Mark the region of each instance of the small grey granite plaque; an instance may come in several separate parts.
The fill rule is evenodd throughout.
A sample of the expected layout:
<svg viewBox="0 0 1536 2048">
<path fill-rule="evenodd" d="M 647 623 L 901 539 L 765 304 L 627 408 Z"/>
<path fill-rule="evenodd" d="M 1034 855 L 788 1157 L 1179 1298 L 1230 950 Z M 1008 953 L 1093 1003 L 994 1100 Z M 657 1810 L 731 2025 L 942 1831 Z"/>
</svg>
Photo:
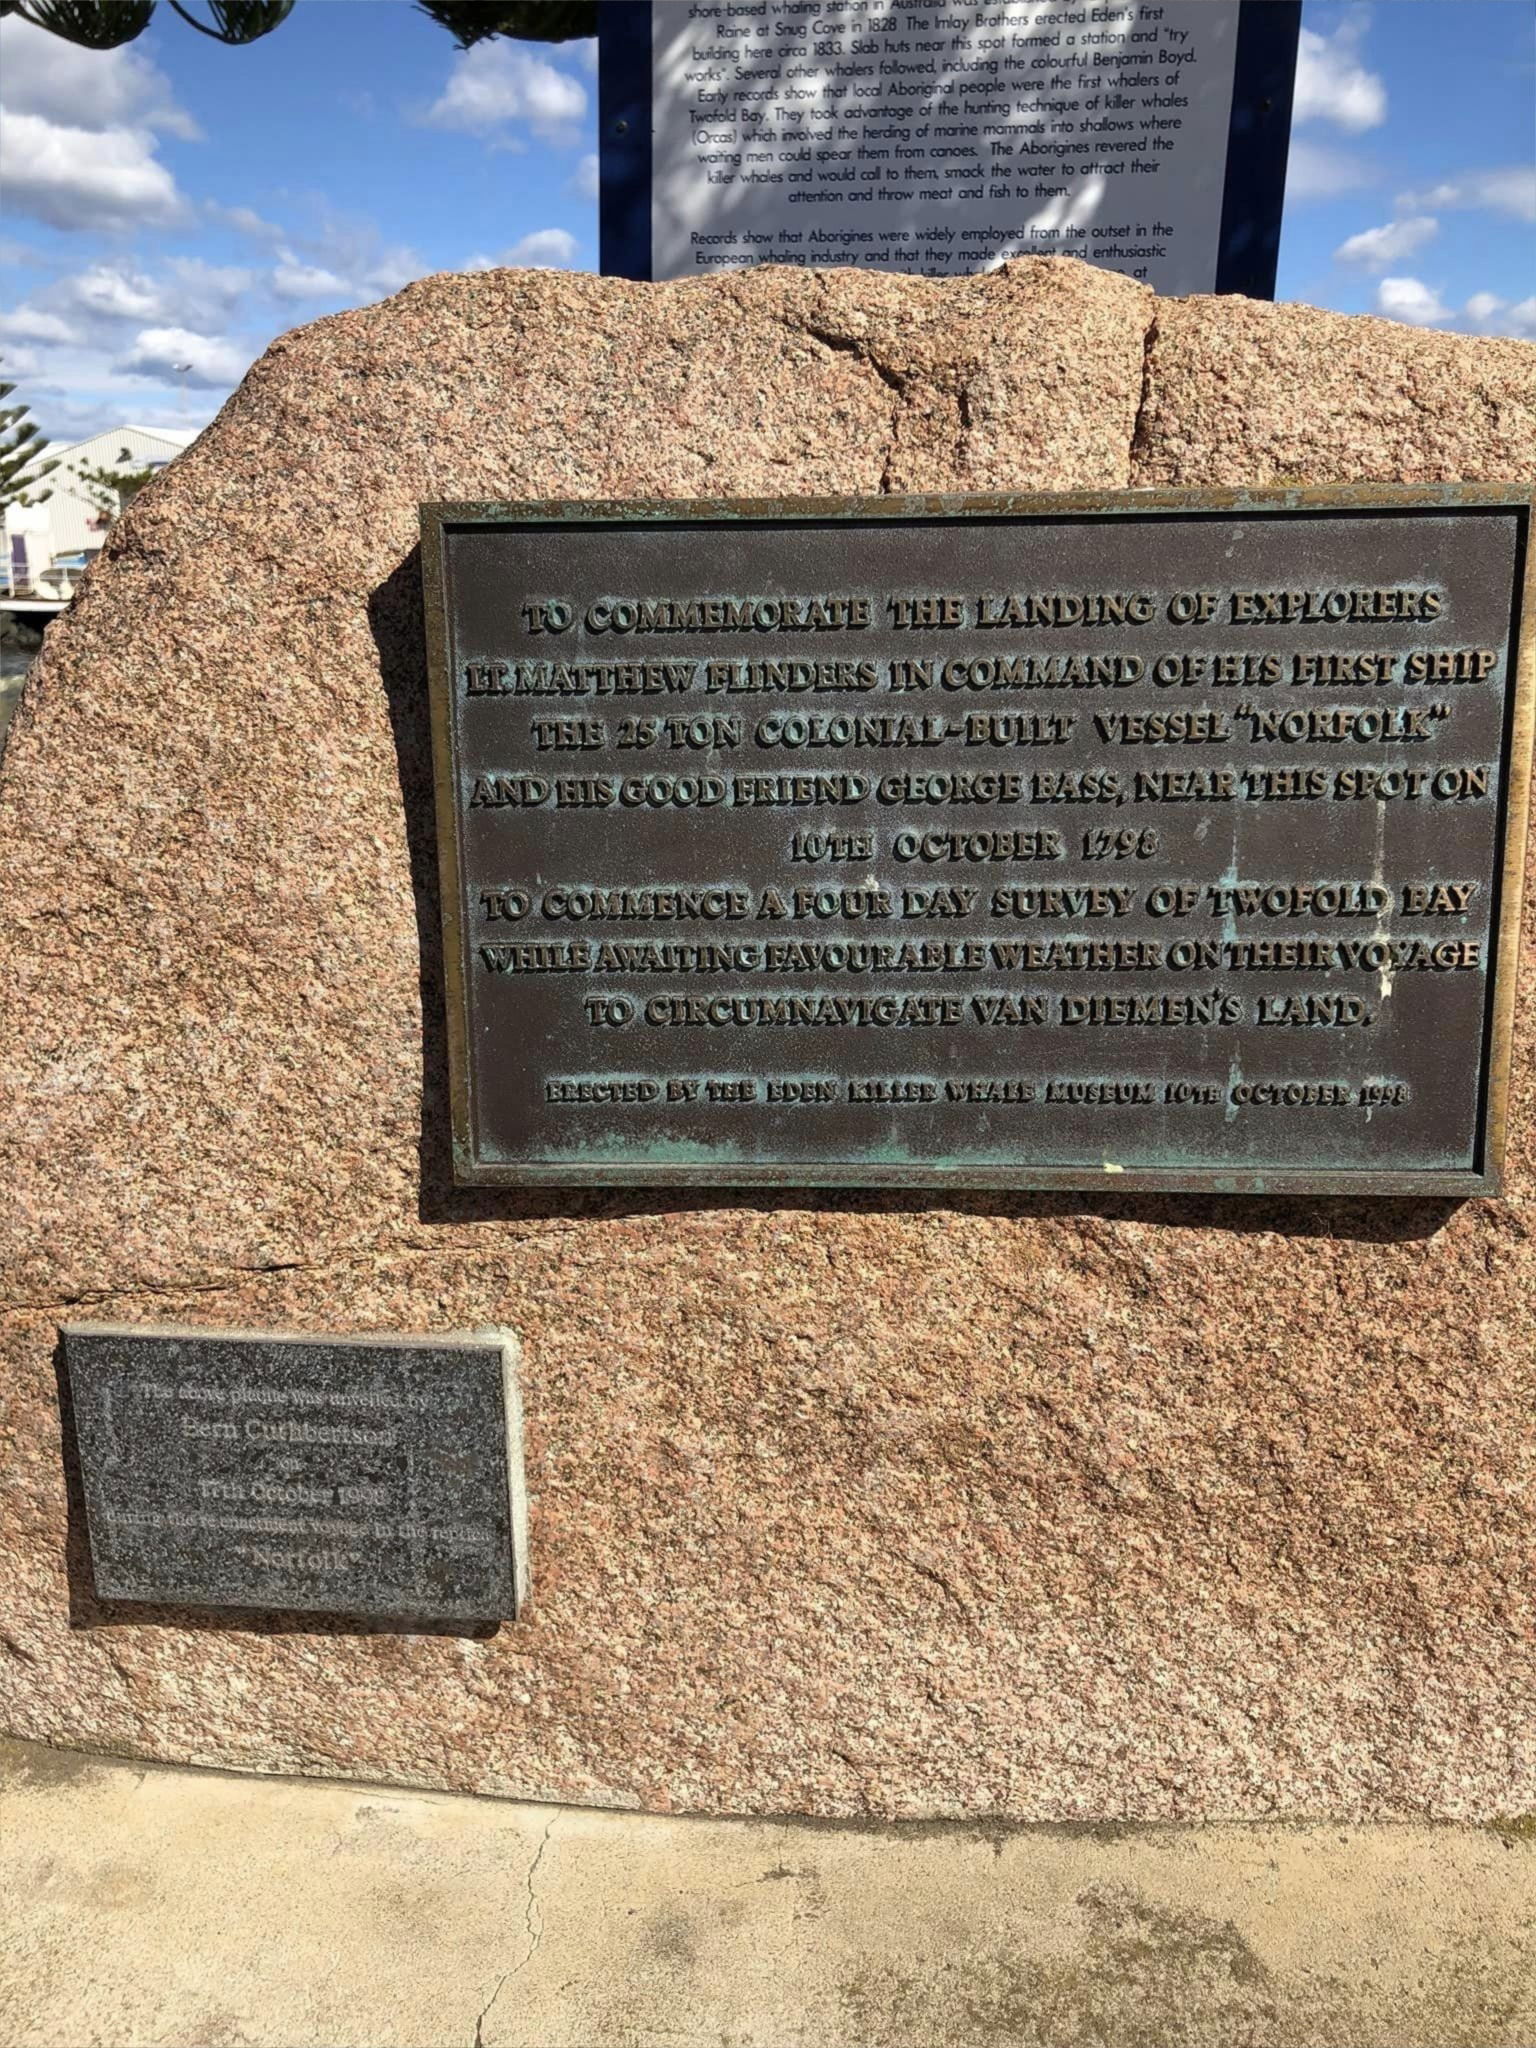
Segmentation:
<svg viewBox="0 0 1536 2048">
<path fill-rule="evenodd" d="M 488 1620 L 515 1616 L 526 1595 L 527 1555 L 515 1338 L 501 1331 L 481 1336 L 345 1337 L 76 1324 L 63 1330 L 96 1591 L 102 1599 L 253 1609 L 306 1610 L 398 1620 Z"/>
</svg>

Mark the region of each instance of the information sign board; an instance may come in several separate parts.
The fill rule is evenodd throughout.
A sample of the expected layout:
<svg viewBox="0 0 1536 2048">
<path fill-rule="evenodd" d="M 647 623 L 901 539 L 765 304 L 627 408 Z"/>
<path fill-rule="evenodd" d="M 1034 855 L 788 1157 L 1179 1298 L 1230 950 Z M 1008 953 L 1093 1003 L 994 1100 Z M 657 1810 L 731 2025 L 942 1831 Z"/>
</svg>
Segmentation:
<svg viewBox="0 0 1536 2048">
<path fill-rule="evenodd" d="M 1022 254 L 1069 254 L 1131 275 L 1166 293 L 1229 291 L 1273 297 L 1300 14 L 1299 0 L 994 0 L 988 5 L 909 6 L 873 0 L 623 0 L 600 10 L 601 255 L 604 272 L 638 278 L 683 278 L 748 264 L 845 265 L 958 277 Z"/>
</svg>

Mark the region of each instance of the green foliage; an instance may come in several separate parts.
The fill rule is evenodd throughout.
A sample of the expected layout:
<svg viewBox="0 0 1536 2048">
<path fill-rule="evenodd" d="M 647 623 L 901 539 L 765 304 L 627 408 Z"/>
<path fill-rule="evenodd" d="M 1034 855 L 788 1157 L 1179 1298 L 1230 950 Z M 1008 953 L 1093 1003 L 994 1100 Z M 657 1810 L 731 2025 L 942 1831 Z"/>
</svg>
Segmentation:
<svg viewBox="0 0 1536 2048">
<path fill-rule="evenodd" d="M 7 405 L 6 401 L 15 387 L 7 382 L 0 382 L 0 513 L 10 506 L 35 504 L 50 495 L 52 486 L 40 490 L 36 487 L 58 466 L 57 460 L 41 461 L 39 456 L 46 439 L 29 417 L 29 409 L 24 405 Z"/>
<path fill-rule="evenodd" d="M 209 7 L 217 26 L 211 28 L 193 14 L 178 0 L 169 0 L 173 10 L 195 29 L 227 44 L 249 43 L 263 36 L 279 25 L 291 11 L 296 0 L 209 0 Z"/>
<path fill-rule="evenodd" d="M 71 473 L 85 489 L 86 496 L 97 508 L 99 526 L 110 526 L 144 486 L 158 471 L 158 466 L 134 467 L 131 451 L 125 447 L 120 450 L 117 466 L 78 466 Z"/>
<path fill-rule="evenodd" d="M 498 35 L 553 43 L 596 35 L 597 0 L 439 0 L 418 0 L 419 8 L 452 34 L 462 49 Z M 0 16 L 14 14 L 80 47 L 104 50 L 132 41 L 149 25 L 157 0 L 0 0 Z M 173 11 L 194 29 L 226 44 L 249 43 L 271 32 L 289 15 L 296 0 L 206 0 L 211 25 L 180 0 L 168 0 Z"/>
<path fill-rule="evenodd" d="M 417 0 L 418 8 L 451 33 L 462 49 L 496 36 L 555 42 L 591 37 L 597 33 L 597 0 L 524 0 L 524 4 L 505 4 L 505 0 Z"/>
<path fill-rule="evenodd" d="M 25 20 L 82 47 L 99 50 L 112 49 L 137 37 L 148 25 L 154 9 L 154 0 L 0 0 L 0 14 L 18 14 Z"/>
</svg>

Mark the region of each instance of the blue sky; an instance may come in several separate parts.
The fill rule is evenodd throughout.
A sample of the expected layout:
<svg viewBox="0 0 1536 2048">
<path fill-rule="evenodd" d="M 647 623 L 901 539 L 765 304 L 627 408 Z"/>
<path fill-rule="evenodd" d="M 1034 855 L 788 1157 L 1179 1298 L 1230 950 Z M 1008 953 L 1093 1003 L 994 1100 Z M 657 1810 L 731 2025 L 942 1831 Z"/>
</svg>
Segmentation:
<svg viewBox="0 0 1536 2048">
<path fill-rule="evenodd" d="M 262 42 L 231 50 L 197 34 L 164 7 L 139 41 L 112 53 L 82 52 L 10 16 L 0 26 L 0 364 L 47 432 L 68 440 L 119 422 L 200 425 L 273 335 L 327 312 L 381 297 L 422 273 L 505 262 L 597 267 L 594 49 L 494 42 L 467 53 L 405 0 L 301 0 L 289 20 Z M 1522 0 L 1307 0 L 1278 295 L 1347 311 L 1375 311 L 1422 325 L 1536 337 L 1536 9 Z"/>
</svg>

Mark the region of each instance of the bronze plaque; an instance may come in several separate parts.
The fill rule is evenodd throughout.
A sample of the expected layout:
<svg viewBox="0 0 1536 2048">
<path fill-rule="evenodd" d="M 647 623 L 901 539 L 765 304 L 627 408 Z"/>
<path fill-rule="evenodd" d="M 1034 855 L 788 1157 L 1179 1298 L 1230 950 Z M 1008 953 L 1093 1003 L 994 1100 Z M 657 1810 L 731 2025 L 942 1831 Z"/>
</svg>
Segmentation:
<svg viewBox="0 0 1536 2048">
<path fill-rule="evenodd" d="M 1088 1187 L 1454 1193 L 1498 1188 L 1531 738 L 1532 652 L 1521 625 L 1532 502 L 1510 486 L 1085 497 L 440 505 L 422 511 L 458 1180 L 462 1182 Z"/>
</svg>

